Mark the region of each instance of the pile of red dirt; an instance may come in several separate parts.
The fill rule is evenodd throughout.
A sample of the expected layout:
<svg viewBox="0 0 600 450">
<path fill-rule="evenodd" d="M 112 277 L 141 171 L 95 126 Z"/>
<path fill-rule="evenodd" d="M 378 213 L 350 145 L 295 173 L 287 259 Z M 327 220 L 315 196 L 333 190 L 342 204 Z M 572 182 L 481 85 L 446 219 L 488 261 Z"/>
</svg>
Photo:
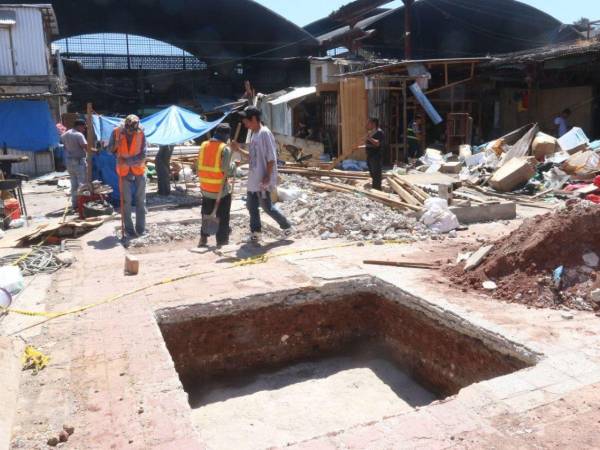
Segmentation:
<svg viewBox="0 0 600 450">
<path fill-rule="evenodd" d="M 466 287 L 481 289 L 483 281 L 494 281 L 498 287 L 490 293 L 493 297 L 512 302 L 517 302 L 538 307 L 555 307 L 564 306 L 584 310 L 600 310 L 600 304 L 593 301 L 591 292 L 600 287 L 600 278 L 597 273 L 598 267 L 585 264 L 583 256 L 590 253 L 594 253 L 600 256 L 600 206 L 585 202 L 577 202 L 568 205 L 563 209 L 527 220 L 516 230 L 509 235 L 496 241 L 492 250 L 484 260 L 480 266 L 469 272 L 464 271 L 464 262 L 447 268 L 447 272 L 453 282 Z M 554 271 L 562 265 L 563 269 L 560 280 L 552 276 Z"/>
</svg>

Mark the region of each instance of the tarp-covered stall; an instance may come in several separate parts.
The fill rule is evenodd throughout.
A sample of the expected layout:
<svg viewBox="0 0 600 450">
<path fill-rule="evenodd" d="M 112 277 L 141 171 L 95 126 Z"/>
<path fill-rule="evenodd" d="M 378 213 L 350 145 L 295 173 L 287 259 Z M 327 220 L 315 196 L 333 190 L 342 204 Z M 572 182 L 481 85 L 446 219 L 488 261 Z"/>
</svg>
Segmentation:
<svg viewBox="0 0 600 450">
<path fill-rule="evenodd" d="M 193 112 L 177 106 L 172 106 L 141 120 L 141 124 L 144 129 L 148 143 L 158 145 L 174 145 L 203 136 L 215 128 L 226 118 L 227 114 L 215 121 L 209 122 L 203 120 L 201 116 Z M 108 141 L 113 130 L 121 124 L 123 120 L 122 118 L 94 115 L 93 120 L 94 130 L 97 137 L 103 141 Z"/>
<path fill-rule="evenodd" d="M 218 126 L 228 116 L 227 111 L 220 119 L 210 122 L 203 120 L 201 116 L 191 111 L 176 106 L 172 106 L 140 120 L 140 123 L 144 130 L 148 144 L 158 145 L 173 145 L 185 142 L 205 135 Z M 111 199 L 114 205 L 119 203 L 119 193 L 118 178 L 115 171 L 116 160 L 115 155 L 106 151 L 102 151 L 94 156 L 94 169 L 93 178 L 101 180 L 112 187 L 113 191 Z M 94 131 L 98 139 L 106 145 L 110 139 L 112 131 L 123 122 L 124 118 L 94 115 L 93 120 Z"/>
<path fill-rule="evenodd" d="M 51 149 L 59 144 L 59 136 L 47 102 L 42 100 L 1 100 L 0 105 L 0 148 L 6 148 L 9 154 L 28 156 L 30 161 L 11 165 L 13 173 L 20 173 L 28 175 L 38 175 L 51 172 L 55 169 L 53 153 Z"/>
<path fill-rule="evenodd" d="M 0 101 L 0 145 L 17 150 L 33 152 L 47 151 L 51 147 L 58 145 L 59 139 L 56 127 L 51 115 L 49 106 L 46 101 L 12 100 Z"/>
</svg>

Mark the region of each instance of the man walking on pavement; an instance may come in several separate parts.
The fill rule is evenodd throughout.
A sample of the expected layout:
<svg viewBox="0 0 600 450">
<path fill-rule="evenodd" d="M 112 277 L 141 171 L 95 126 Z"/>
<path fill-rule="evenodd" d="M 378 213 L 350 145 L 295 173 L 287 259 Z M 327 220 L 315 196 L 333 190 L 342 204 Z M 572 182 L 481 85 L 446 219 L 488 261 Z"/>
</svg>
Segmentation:
<svg viewBox="0 0 600 450">
<path fill-rule="evenodd" d="M 214 136 L 208 141 L 202 143 L 198 158 L 198 172 L 202 193 L 202 216 L 210 216 L 213 212 L 216 205 L 217 209 L 216 214 L 219 220 L 219 224 L 216 236 L 217 247 L 228 245 L 230 230 L 229 226 L 232 197 L 232 193 L 228 178 L 235 177 L 236 166 L 232 161 L 232 153 L 227 143 L 230 137 L 230 125 L 221 123 L 216 129 Z M 209 234 L 201 227 L 201 235 L 198 247 L 207 247 Z M 219 192 L 221 192 L 221 196 L 219 200 Z"/>
<path fill-rule="evenodd" d="M 86 122 L 81 119 L 76 119 L 74 125 L 74 127 L 63 134 L 60 139 L 64 146 L 65 152 L 66 167 L 69 175 L 71 186 L 71 202 L 73 211 L 77 210 L 77 206 L 78 191 L 87 181 L 87 168 L 86 159 L 87 141 L 85 137 Z"/>
<path fill-rule="evenodd" d="M 145 161 L 147 148 L 145 135 L 140 125 L 140 119 L 134 115 L 128 115 L 121 126 L 115 128 L 111 136 L 108 149 L 116 154 L 117 161 L 116 168 L 119 180 L 122 209 L 121 214 L 123 215 L 125 232 L 128 237 L 136 237 L 145 234 L 145 214 L 146 192 Z M 134 228 L 132 217 L 132 192 L 135 188 L 136 216 L 136 223 Z"/>
<path fill-rule="evenodd" d="M 383 160 L 382 150 L 384 138 L 384 132 L 379 127 L 379 120 L 375 118 L 369 118 L 367 125 L 367 135 L 365 139 L 366 143 L 367 162 L 372 181 L 372 188 L 376 190 L 382 190 L 382 168 Z"/>
<path fill-rule="evenodd" d="M 261 112 L 258 108 L 250 106 L 240 113 L 244 125 L 252 134 L 248 152 L 242 149 L 237 142 L 232 142 L 231 146 L 233 151 L 238 151 L 249 158 L 249 169 L 247 185 L 247 208 L 249 212 L 251 233 L 249 241 L 256 244 L 260 243 L 262 229 L 259 206 L 271 217 L 275 220 L 283 231 L 285 237 L 292 236 L 292 226 L 288 220 L 272 202 L 270 193 L 277 188 L 277 148 L 275 139 L 271 131 L 261 123 Z"/>
</svg>

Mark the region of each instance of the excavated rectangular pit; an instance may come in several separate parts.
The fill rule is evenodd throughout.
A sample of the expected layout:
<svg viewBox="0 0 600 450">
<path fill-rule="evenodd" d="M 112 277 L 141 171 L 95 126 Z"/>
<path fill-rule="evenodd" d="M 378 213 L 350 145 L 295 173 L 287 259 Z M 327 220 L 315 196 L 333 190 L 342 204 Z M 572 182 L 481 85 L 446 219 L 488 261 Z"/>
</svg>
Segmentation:
<svg viewBox="0 0 600 450">
<path fill-rule="evenodd" d="M 188 392 L 194 422 L 203 439 L 219 448 L 235 444 L 260 448 L 300 441 L 318 435 L 394 415 L 448 396 L 473 383 L 511 373 L 534 364 L 537 357 L 525 348 L 467 322 L 454 314 L 442 311 L 383 282 L 369 278 L 336 283 L 306 290 L 279 292 L 214 303 L 158 311 L 158 322 L 184 388 Z"/>
</svg>

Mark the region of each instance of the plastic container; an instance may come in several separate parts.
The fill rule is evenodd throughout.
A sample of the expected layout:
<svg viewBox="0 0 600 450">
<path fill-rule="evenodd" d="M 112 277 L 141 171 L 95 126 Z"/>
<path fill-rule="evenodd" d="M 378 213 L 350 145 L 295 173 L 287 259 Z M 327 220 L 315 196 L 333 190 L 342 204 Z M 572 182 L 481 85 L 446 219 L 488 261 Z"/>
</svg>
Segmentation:
<svg viewBox="0 0 600 450">
<path fill-rule="evenodd" d="M 21 216 L 20 206 L 18 200 L 14 199 L 8 199 L 4 201 L 4 211 L 5 217 L 9 217 L 13 220 L 19 219 Z"/>
<path fill-rule="evenodd" d="M 24 289 L 24 280 L 23 276 L 19 267 L 15 266 L 4 266 L 0 268 L 0 288 L 4 289 L 12 295 L 16 295 L 22 290 Z"/>
</svg>

